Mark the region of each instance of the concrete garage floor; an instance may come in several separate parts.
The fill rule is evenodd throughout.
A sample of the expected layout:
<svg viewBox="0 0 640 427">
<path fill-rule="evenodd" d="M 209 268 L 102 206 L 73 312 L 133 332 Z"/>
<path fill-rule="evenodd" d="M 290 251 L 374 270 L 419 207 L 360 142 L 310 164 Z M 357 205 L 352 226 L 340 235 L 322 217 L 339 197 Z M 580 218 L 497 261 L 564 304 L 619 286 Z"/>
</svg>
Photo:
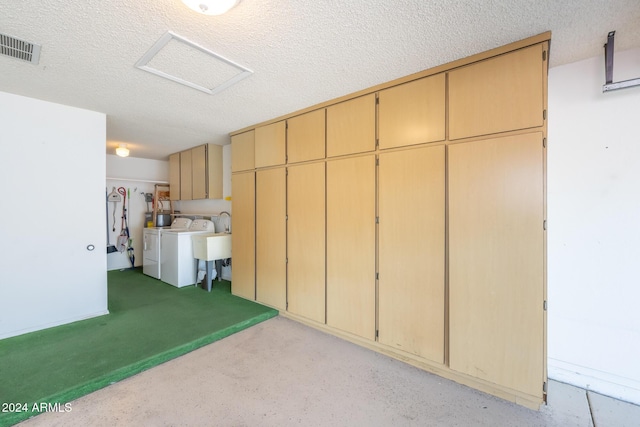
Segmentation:
<svg viewBox="0 0 640 427">
<path fill-rule="evenodd" d="M 282 317 L 277 317 L 86 396 L 71 403 L 71 411 L 45 413 L 19 424 L 23 426 L 295 426 L 586 426 L 603 427 L 640 426 L 640 407 L 595 394 L 567 385 L 550 381 L 548 395 L 549 404 L 538 411 L 530 410 L 444 379 Z"/>
</svg>

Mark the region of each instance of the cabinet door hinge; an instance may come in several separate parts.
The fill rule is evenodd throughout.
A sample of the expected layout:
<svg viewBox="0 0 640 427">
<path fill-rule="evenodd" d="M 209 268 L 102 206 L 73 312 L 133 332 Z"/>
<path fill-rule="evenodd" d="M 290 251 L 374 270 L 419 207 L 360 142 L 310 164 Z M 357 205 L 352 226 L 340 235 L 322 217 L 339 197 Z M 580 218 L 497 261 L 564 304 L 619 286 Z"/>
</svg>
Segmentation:
<svg viewBox="0 0 640 427">
<path fill-rule="evenodd" d="M 379 95 L 380 94 L 376 93 L 375 98 L 375 104 L 378 105 L 379 103 Z"/>
<path fill-rule="evenodd" d="M 546 148 L 547 144 L 547 138 L 543 138 L 543 148 Z"/>
<path fill-rule="evenodd" d="M 376 217 L 375 219 L 375 223 L 378 224 L 379 224 L 379 217 Z"/>
<path fill-rule="evenodd" d="M 543 223 L 543 230 L 546 231 L 547 229 L 547 220 L 544 220 Z"/>
<path fill-rule="evenodd" d="M 375 337 L 378 338 L 379 336 L 379 330 L 376 329 L 375 333 Z"/>
<path fill-rule="evenodd" d="M 543 61 L 546 61 L 547 57 L 547 52 L 548 51 L 544 50 L 543 49 L 542 56 Z"/>
<path fill-rule="evenodd" d="M 543 310 L 546 311 L 547 311 L 547 300 L 544 300 L 543 303 Z"/>
<path fill-rule="evenodd" d="M 377 271 L 375 276 L 376 280 L 379 280 L 379 274 Z"/>
<path fill-rule="evenodd" d="M 285 258 L 285 263 L 288 264 L 288 257 Z"/>
<path fill-rule="evenodd" d="M 547 391 L 547 382 L 543 382 L 543 392 L 546 393 Z"/>
<path fill-rule="evenodd" d="M 546 120 L 547 116 L 547 110 L 545 110 L 547 109 L 543 110 L 543 120 Z"/>
</svg>

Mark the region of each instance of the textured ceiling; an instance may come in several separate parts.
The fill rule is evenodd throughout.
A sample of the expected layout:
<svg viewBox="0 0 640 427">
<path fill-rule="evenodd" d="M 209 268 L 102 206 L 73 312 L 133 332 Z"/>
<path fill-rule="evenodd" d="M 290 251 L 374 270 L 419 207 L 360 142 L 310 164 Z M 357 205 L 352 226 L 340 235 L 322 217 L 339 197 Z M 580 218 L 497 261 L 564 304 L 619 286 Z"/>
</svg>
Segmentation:
<svg viewBox="0 0 640 427">
<path fill-rule="evenodd" d="M 132 157 L 166 159 L 169 154 L 204 143 L 228 144 L 229 132 L 356 91 L 550 30 L 552 32 L 551 67 L 603 54 L 608 31 L 616 30 L 615 52 L 640 47 L 640 2 L 636 0 L 392 0 L 245 0 L 223 16 L 203 16 L 191 11 L 179 0 L 0 0 L 0 32 L 43 46 L 38 66 L 0 55 L 0 90 L 105 113 L 107 117 L 107 153 L 112 154 L 118 142 L 128 142 Z M 167 30 L 255 71 L 251 76 L 212 96 L 135 68 L 135 64 Z M 216 81 L 210 70 L 200 70 L 207 61 L 177 50 L 175 69 L 195 80 Z M 166 56 L 158 56 L 155 63 L 172 65 Z"/>
</svg>

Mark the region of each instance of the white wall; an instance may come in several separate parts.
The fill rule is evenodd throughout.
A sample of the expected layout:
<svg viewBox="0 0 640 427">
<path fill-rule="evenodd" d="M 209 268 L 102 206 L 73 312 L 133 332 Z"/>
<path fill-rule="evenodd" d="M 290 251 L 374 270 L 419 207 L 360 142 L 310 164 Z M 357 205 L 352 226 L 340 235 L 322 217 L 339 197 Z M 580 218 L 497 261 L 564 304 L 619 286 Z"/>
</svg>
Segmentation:
<svg viewBox="0 0 640 427">
<path fill-rule="evenodd" d="M 105 168 L 106 118 L 104 114 L 65 106 L 0 92 L 0 142 L 2 149 L 0 160 L 0 182 L 4 184 L 3 201 L 0 216 L 0 233 L 3 239 L 2 255 L 0 259 L 0 339 L 107 313 L 107 291 L 103 196 L 101 190 L 104 184 Z"/>
<path fill-rule="evenodd" d="M 549 377 L 640 404 L 640 86 L 603 94 L 604 74 L 604 55 L 591 59 L 550 69 L 549 77 L 548 213 L 548 359 Z M 614 82 L 640 77 L 640 48 L 614 54 Z"/>
<path fill-rule="evenodd" d="M 144 193 L 154 193 L 154 183 L 168 183 L 169 169 L 169 162 L 160 160 L 144 159 L 132 157 L 122 158 L 115 155 L 106 155 L 106 192 L 110 193 L 112 189 L 121 187 L 125 189 L 129 195 L 127 202 L 127 221 L 134 254 L 134 266 L 141 266 L 143 259 L 143 233 L 145 214 L 152 205 L 145 202 Z M 109 235 L 109 243 L 117 246 L 117 239 L 122 231 L 122 202 L 118 203 L 110 202 L 108 206 L 108 215 L 105 209 L 103 216 L 107 214 Z M 114 252 L 107 255 L 107 270 L 125 269 L 132 267 L 128 251 L 121 252 Z M 114 210 L 115 212 L 115 230 L 114 227 Z"/>
<path fill-rule="evenodd" d="M 113 155 L 107 155 L 106 170 L 107 182 L 107 192 L 111 192 L 112 188 L 122 187 L 129 190 L 130 196 L 127 208 L 127 216 L 130 236 L 133 240 L 131 245 L 134 249 L 134 266 L 141 266 L 143 254 L 143 240 L 144 214 L 147 210 L 147 205 L 144 201 L 143 193 L 154 193 L 154 182 L 165 183 L 169 180 L 169 161 L 142 159 L 131 157 L 123 158 Z M 226 199 L 231 197 L 231 146 L 223 146 L 223 195 L 225 199 L 184 201 L 174 202 L 174 209 L 186 214 L 193 214 L 205 217 L 215 215 L 222 211 L 231 212 L 231 201 Z M 114 203 L 109 203 L 108 210 L 109 242 L 115 245 L 122 228 L 122 203 L 115 204 L 115 232 L 113 228 Z M 127 250 L 123 253 L 115 252 L 107 255 L 107 269 L 111 270 L 128 268 L 132 267 Z M 216 220 L 216 231 L 224 231 L 224 224 Z M 223 278 L 230 279 L 230 271 L 223 269 Z M 170 209 L 167 203 L 166 210 Z M 103 216 L 107 214 L 106 210 Z"/>
</svg>

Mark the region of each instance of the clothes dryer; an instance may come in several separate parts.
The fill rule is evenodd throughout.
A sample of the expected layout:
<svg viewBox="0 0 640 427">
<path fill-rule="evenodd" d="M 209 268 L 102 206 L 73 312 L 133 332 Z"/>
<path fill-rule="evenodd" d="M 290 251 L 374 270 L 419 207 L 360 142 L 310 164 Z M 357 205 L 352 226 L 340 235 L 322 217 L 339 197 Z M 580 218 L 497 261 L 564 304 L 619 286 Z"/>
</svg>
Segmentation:
<svg viewBox="0 0 640 427">
<path fill-rule="evenodd" d="M 187 230 L 193 221 L 188 218 L 175 218 L 170 226 L 166 227 L 151 227 L 143 229 L 143 273 L 157 279 L 161 279 L 161 235 L 163 231 L 172 230 Z"/>
</svg>

